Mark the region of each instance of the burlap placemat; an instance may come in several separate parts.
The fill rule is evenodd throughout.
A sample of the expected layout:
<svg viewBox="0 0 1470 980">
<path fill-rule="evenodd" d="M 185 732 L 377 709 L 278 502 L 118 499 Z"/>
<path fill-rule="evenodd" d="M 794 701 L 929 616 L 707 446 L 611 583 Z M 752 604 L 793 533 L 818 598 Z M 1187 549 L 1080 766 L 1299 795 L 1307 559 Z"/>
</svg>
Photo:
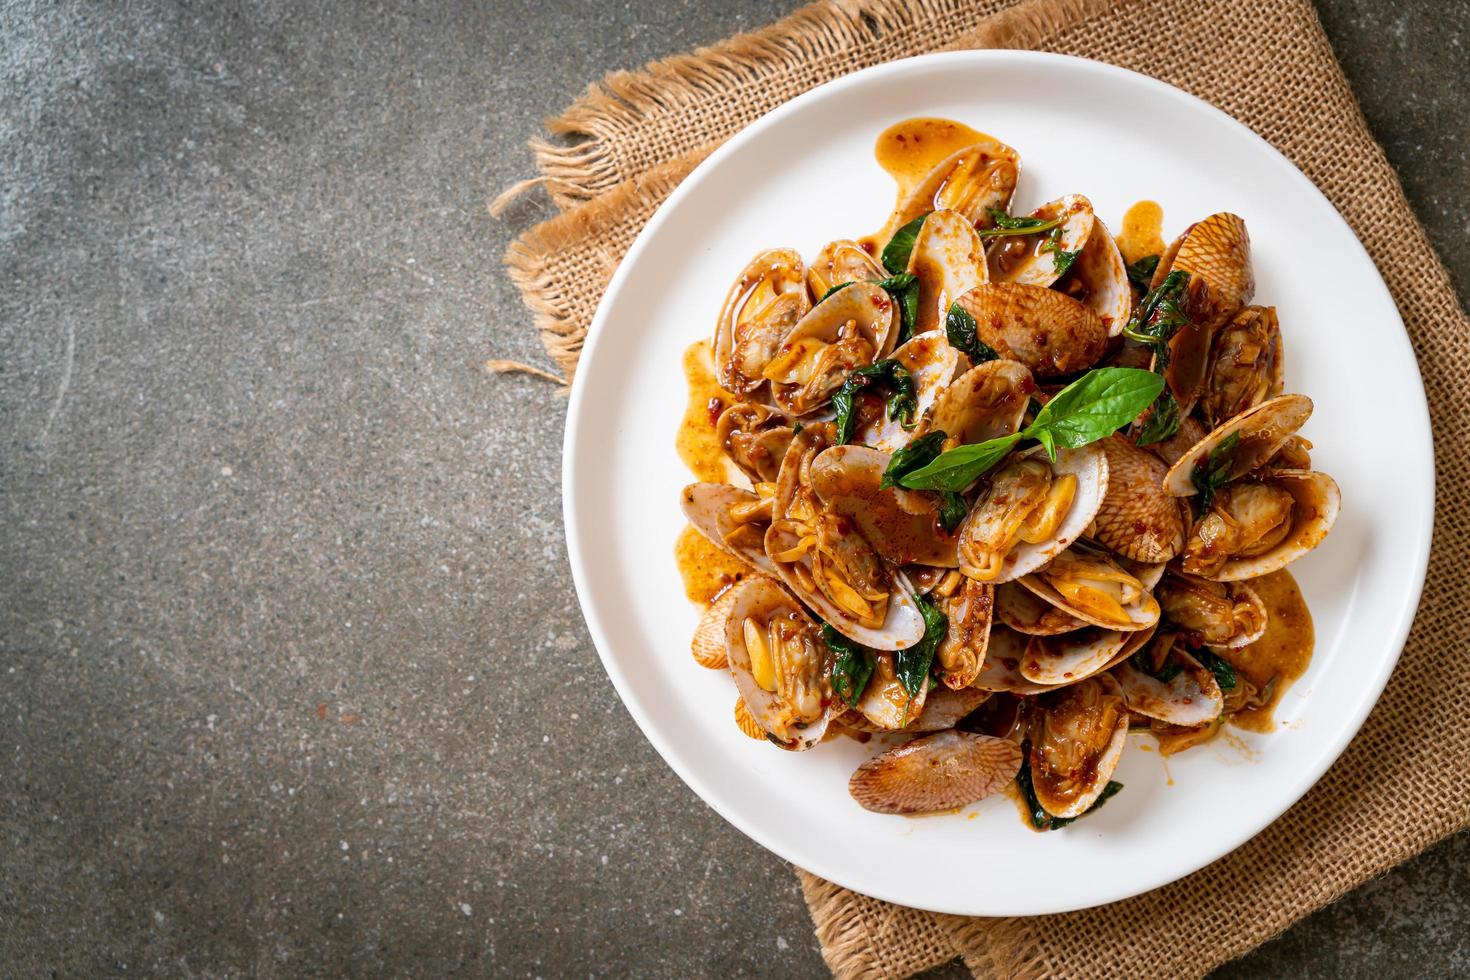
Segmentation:
<svg viewBox="0 0 1470 980">
<path fill-rule="evenodd" d="M 1308 0 L 1242 0 L 1218 5 L 1195 0 L 979 0 L 822 0 L 761 31 L 602 81 L 548 127 L 568 144 L 534 141 L 542 184 L 563 213 L 523 234 L 505 257 L 554 359 L 570 379 L 590 319 L 613 267 L 659 202 L 714 147 L 762 113 L 817 84 L 870 64 L 948 47 L 1026 47 L 1091 57 L 1153 75 L 1214 103 L 1267 138 L 1313 179 L 1353 227 L 1378 265 L 1399 307 L 1422 367 L 1439 454 L 1435 540 L 1423 602 L 1400 664 L 1361 733 L 1321 782 L 1273 826 L 1227 857 L 1173 885 L 1102 909 L 1035 918 L 965 919 L 934 915 L 875 901 L 802 873 L 803 887 L 828 964 L 840 977 L 902 977 L 961 955 L 977 976 L 1196 976 L 1249 950 L 1335 898 L 1470 823 L 1467 647 L 1470 580 L 1460 568 L 1470 554 L 1470 324 L 1381 150 L 1372 140 Z"/>
</svg>

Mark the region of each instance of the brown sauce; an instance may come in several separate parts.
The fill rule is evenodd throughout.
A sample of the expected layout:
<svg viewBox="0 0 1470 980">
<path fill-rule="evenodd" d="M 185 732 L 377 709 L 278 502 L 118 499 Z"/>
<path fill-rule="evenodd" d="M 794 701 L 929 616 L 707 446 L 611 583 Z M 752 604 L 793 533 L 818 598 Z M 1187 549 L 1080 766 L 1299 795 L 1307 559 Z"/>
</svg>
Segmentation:
<svg viewBox="0 0 1470 980">
<path fill-rule="evenodd" d="M 682 529 L 675 546 L 675 557 L 687 597 L 693 602 L 702 606 L 709 604 L 723 591 L 749 574 L 749 569 L 741 562 L 718 548 L 691 525 Z"/>
<path fill-rule="evenodd" d="M 900 200 L 905 196 L 948 157 L 962 149 L 980 142 L 993 141 L 992 137 L 952 120 L 930 117 L 916 117 L 894 124 L 878 136 L 874 151 L 877 162 L 896 181 Z"/>
<path fill-rule="evenodd" d="M 709 341 L 703 340 L 690 345 L 684 353 L 683 364 L 688 390 L 688 401 L 676 438 L 676 447 L 681 459 L 698 480 L 709 482 L 725 482 L 731 477 L 716 431 L 716 426 L 720 413 L 739 399 L 721 388 L 715 376 Z"/>
<path fill-rule="evenodd" d="M 1143 200 L 1135 203 L 1125 212 L 1121 229 L 1116 239 L 1125 261 L 1130 264 L 1147 255 L 1162 255 L 1166 246 L 1162 237 L 1163 210 L 1159 204 L 1151 200 Z"/>
<path fill-rule="evenodd" d="M 1257 732 L 1274 731 L 1273 711 L 1287 689 L 1310 665 L 1314 644 L 1314 629 L 1310 611 L 1289 571 L 1281 570 L 1249 582 L 1268 609 L 1269 618 L 1266 632 L 1260 639 L 1240 650 L 1229 652 L 1228 658 L 1238 672 L 1246 676 L 1260 691 L 1274 678 L 1278 678 L 1270 700 L 1260 708 L 1241 711 L 1231 716 L 1230 721 L 1238 727 Z"/>
</svg>

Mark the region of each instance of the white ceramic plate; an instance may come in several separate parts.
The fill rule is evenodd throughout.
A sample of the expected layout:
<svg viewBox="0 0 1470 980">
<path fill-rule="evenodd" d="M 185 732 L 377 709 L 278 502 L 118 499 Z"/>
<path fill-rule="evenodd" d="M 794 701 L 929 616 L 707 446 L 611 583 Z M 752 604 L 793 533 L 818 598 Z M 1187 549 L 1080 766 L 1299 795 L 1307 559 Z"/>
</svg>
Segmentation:
<svg viewBox="0 0 1470 980">
<path fill-rule="evenodd" d="M 1432 525 L 1434 460 L 1422 382 L 1399 315 L 1376 269 L 1344 221 L 1312 184 L 1268 144 L 1216 109 L 1158 81 L 1104 64 L 1028 52 L 968 52 L 928 56 L 877 67 L 830 83 L 775 110 L 728 142 L 685 181 L 645 228 L 615 275 L 592 325 L 572 395 L 565 438 L 564 508 L 572 571 L 589 629 L 615 687 L 647 737 L 689 786 L 735 826 L 783 858 L 844 886 L 905 905 L 960 915 L 1051 914 L 1115 901 L 1170 882 L 1217 859 L 1259 832 L 1301 796 L 1337 758 L 1377 698 L 1400 652 L 1422 588 Z M 1162 762 L 1133 738 L 1117 775 L 1127 788 L 1098 813 L 1062 832 L 1033 834 L 1008 798 L 991 798 L 954 815 L 909 818 L 864 812 L 847 794 L 848 775 L 873 749 L 842 738 L 799 754 L 746 739 L 731 721 L 735 690 L 727 674 L 699 668 L 688 651 L 696 614 L 684 598 L 671 550 L 683 523 L 676 495 L 692 479 L 673 449 L 686 394 L 680 363 L 685 346 L 708 334 L 729 284 L 752 255 L 766 247 L 793 246 L 809 258 L 827 241 L 877 230 L 891 207 L 894 187 L 872 158 L 875 138 L 894 121 L 917 115 L 952 117 L 1016 146 L 1024 165 L 1017 210 L 1074 190 L 1088 195 L 1112 228 L 1135 199 L 1152 198 L 1164 206 L 1166 241 L 1189 222 L 1221 209 L 1242 214 L 1251 229 L 1258 301 L 1278 306 L 1285 340 L 1287 390 L 1310 394 L 1317 410 L 1303 433 L 1315 443 L 1313 459 L 1342 486 L 1343 512 L 1326 544 L 1293 567 L 1315 617 L 1318 647 L 1310 670 L 1285 696 L 1271 736 L 1241 733 Z"/>
</svg>

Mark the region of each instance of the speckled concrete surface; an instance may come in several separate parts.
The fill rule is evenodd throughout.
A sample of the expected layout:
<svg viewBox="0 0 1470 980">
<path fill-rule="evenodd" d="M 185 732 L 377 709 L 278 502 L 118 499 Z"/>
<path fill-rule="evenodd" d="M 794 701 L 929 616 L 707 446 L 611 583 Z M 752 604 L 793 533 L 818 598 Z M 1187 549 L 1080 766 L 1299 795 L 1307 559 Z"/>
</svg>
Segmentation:
<svg viewBox="0 0 1470 980">
<path fill-rule="evenodd" d="M 572 594 L 560 534 L 558 479 L 563 400 L 534 378 L 485 376 L 486 356 L 538 358 L 537 341 L 497 261 L 510 236 L 543 213 L 526 200 L 501 223 L 485 215 L 486 196 L 529 171 L 522 139 L 594 77 L 768 21 L 795 5 L 783 1 L 451 4 L 186 5 L 148 0 L 126 5 L 7 5 L 0 9 L 0 778 L 0 971 L 7 975 L 192 974 L 816 975 L 822 966 L 790 872 L 711 813 L 666 768 L 636 730 L 595 661 Z M 1470 105 L 1464 97 L 1470 6 L 1425 0 L 1387 5 L 1333 1 L 1323 15 L 1367 110 L 1464 295 L 1470 293 Z M 1470 972 L 1470 839 L 1460 837 L 1374 883 L 1223 972 L 1231 976 L 1378 976 Z"/>
</svg>

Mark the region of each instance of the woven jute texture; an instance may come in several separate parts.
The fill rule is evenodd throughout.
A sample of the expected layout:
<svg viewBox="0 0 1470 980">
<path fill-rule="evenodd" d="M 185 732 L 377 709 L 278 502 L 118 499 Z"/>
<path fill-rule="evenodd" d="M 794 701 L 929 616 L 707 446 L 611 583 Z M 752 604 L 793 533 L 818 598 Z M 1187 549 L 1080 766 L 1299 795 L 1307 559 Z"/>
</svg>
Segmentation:
<svg viewBox="0 0 1470 980">
<path fill-rule="evenodd" d="M 1309 176 L 1347 219 L 1378 265 L 1398 305 L 1421 364 L 1439 453 L 1435 540 L 1423 601 L 1399 666 L 1360 734 L 1317 786 L 1275 824 L 1224 859 L 1171 886 L 1101 909 L 1035 918 L 967 919 L 932 915 L 862 897 L 802 872 L 800 877 L 828 963 L 838 977 L 902 977 L 961 955 L 977 977 L 1196 976 L 1258 945 L 1324 904 L 1470 823 L 1470 739 L 1467 734 L 1470 580 L 1461 573 L 1470 543 L 1470 326 L 1385 157 L 1370 136 L 1308 0 L 1055 0 L 956 2 L 945 0 L 821 1 L 760 32 L 602 81 L 549 127 L 574 138 L 570 146 L 536 143 L 540 177 L 563 213 L 522 235 L 506 257 L 555 359 L 570 378 L 585 330 L 612 269 L 659 202 L 716 145 L 762 113 L 822 81 L 881 61 L 947 47 L 1027 47 L 1090 57 L 1153 75 L 1214 103 L 1268 139 Z"/>
</svg>

